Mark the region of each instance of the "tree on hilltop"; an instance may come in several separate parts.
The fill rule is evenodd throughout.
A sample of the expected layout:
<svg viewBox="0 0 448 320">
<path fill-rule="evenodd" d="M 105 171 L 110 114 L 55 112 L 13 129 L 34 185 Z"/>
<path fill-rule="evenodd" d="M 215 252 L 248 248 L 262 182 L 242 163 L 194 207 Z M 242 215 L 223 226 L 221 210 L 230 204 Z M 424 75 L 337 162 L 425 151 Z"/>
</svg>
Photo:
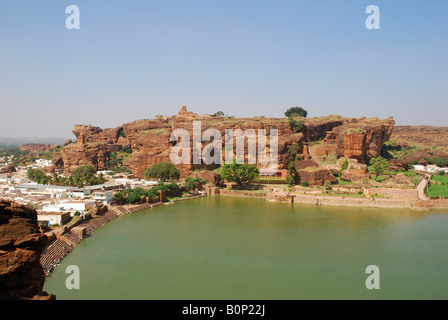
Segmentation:
<svg viewBox="0 0 448 320">
<path fill-rule="evenodd" d="M 290 107 L 284 114 L 285 116 L 289 118 L 300 117 L 306 118 L 308 114 L 308 112 L 304 109 L 301 107 Z"/>
</svg>

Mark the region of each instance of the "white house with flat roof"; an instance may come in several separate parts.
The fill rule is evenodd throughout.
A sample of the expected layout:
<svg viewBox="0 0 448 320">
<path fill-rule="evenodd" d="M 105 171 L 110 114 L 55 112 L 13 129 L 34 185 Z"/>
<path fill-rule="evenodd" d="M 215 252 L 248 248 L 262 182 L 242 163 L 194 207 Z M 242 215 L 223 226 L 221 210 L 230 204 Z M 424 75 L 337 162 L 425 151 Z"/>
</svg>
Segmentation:
<svg viewBox="0 0 448 320">
<path fill-rule="evenodd" d="M 79 198 L 84 199 L 88 196 L 90 195 L 90 190 L 86 189 L 74 189 L 69 192 L 69 198 Z"/>
<path fill-rule="evenodd" d="M 69 211 L 75 212 L 76 211 L 83 212 L 94 208 L 96 204 L 96 200 L 72 200 L 70 201 L 66 201 L 58 203 L 58 205 L 62 207 L 64 210 Z"/>
<path fill-rule="evenodd" d="M 94 200 L 103 202 L 103 204 L 107 205 L 113 201 L 113 195 L 112 191 L 97 191 L 99 192 L 95 192 L 93 196 L 94 198 Z"/>
<path fill-rule="evenodd" d="M 43 222 L 47 222 L 49 226 L 50 225 L 60 225 L 60 226 L 70 221 L 70 213 L 66 212 L 40 212 L 42 213 L 38 213 L 37 218 L 38 221 Z"/>
<path fill-rule="evenodd" d="M 30 184 L 25 184 L 17 185 L 16 188 L 17 189 L 23 192 L 35 193 L 39 193 L 46 194 L 67 192 L 78 188 L 73 187 L 63 186 L 61 186 L 47 185 L 28 183 Z"/>
</svg>

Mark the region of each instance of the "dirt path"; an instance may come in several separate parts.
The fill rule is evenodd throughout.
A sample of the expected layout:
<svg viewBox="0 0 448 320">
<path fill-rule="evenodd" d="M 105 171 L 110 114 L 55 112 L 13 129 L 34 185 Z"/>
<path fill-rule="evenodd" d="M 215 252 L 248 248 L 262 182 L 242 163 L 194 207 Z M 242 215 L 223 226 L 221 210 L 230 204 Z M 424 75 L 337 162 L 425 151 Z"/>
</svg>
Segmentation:
<svg viewBox="0 0 448 320">
<path fill-rule="evenodd" d="M 430 199 L 426 196 L 425 190 L 428 184 L 428 180 L 426 180 L 426 177 L 429 177 L 429 181 L 433 175 L 427 174 L 425 178 L 421 179 L 421 181 L 417 184 L 416 188 L 418 191 L 418 196 L 420 200 L 426 200 Z"/>
</svg>

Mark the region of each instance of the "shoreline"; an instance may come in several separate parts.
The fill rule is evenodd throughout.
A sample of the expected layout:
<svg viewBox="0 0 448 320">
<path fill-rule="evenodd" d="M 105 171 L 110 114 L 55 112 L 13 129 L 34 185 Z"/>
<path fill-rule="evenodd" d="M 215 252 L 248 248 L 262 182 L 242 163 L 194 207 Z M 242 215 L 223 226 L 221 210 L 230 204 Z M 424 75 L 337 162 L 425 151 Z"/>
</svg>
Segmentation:
<svg viewBox="0 0 448 320">
<path fill-rule="evenodd" d="M 200 195 L 196 196 L 173 199 L 167 202 L 161 202 L 150 204 L 111 206 L 109 210 L 101 215 L 97 215 L 86 220 L 80 220 L 72 225 L 48 232 L 49 236 L 54 238 L 44 250 L 40 257 L 40 261 L 47 278 L 69 252 L 70 253 L 74 247 L 85 239 L 89 237 L 102 226 L 118 217 L 141 211 L 163 205 L 170 205 L 174 204 L 178 201 L 182 201 L 206 197 L 209 195 Z M 264 201 L 296 204 L 332 206 L 346 206 L 353 207 L 403 209 L 408 209 L 418 211 L 443 210 L 448 208 L 448 200 L 442 200 L 446 207 L 427 206 L 427 202 L 439 200 L 420 200 L 414 201 L 380 198 L 355 197 L 331 195 L 310 195 L 295 193 L 269 193 L 262 195 L 239 194 L 231 192 L 226 192 L 218 195 L 233 197 L 242 197 L 247 198 L 266 199 Z M 85 228 L 85 236 L 82 238 L 75 236 L 72 230 L 77 227 Z"/>
<path fill-rule="evenodd" d="M 149 203 L 134 205 L 110 206 L 109 210 L 102 214 L 96 215 L 86 220 L 80 220 L 69 226 L 62 226 L 59 228 L 46 233 L 50 238 L 54 238 L 45 248 L 41 253 L 40 260 L 45 276 L 46 277 L 50 276 L 52 272 L 67 255 L 72 251 L 75 246 L 91 236 L 94 232 L 107 223 L 114 220 L 118 217 L 164 205 L 173 204 L 178 201 L 195 199 L 207 196 L 205 195 L 204 195 L 174 199 L 164 203 L 160 202 L 149 204 Z M 71 231 L 76 227 L 85 228 L 85 234 L 82 238 Z"/>
</svg>

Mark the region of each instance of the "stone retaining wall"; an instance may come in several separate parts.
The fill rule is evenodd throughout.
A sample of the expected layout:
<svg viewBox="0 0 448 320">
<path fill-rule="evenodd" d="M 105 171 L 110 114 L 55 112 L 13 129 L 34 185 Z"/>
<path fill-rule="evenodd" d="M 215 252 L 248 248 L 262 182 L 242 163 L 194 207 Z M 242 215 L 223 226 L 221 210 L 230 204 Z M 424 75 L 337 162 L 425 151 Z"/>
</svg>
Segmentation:
<svg viewBox="0 0 448 320">
<path fill-rule="evenodd" d="M 387 198 L 401 200 L 414 201 L 419 199 L 418 196 L 418 190 L 416 189 L 409 189 L 389 188 L 373 188 L 369 189 L 365 189 L 364 193 L 367 195 L 372 195 L 376 194 L 381 195 Z"/>
</svg>

